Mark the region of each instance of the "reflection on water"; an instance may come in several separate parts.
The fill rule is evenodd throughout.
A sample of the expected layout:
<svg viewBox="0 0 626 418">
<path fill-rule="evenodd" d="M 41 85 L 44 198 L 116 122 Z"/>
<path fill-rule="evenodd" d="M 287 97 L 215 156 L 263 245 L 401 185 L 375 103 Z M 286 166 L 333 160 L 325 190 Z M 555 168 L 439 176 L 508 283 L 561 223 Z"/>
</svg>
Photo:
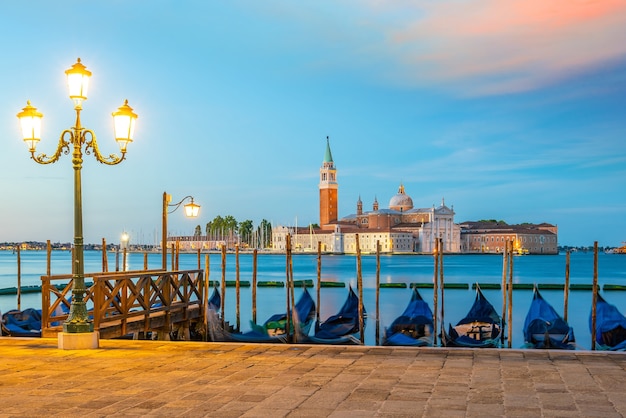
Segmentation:
<svg viewBox="0 0 626 418">
<path fill-rule="evenodd" d="M 502 257 L 494 255 L 450 255 L 444 257 L 444 279 L 450 283 L 502 283 Z M 380 282 L 417 282 L 433 283 L 433 256 L 380 256 Z M 528 256 L 514 257 L 514 272 L 513 279 L 515 283 L 565 283 L 565 254 L 556 256 Z M 361 259 L 364 289 L 363 298 L 368 315 L 365 339 L 368 345 L 375 345 L 376 305 L 376 256 L 367 254 Z M 569 322 L 574 328 L 576 339 L 581 348 L 590 348 L 590 333 L 588 327 L 588 318 L 591 307 L 591 291 L 572 291 L 569 295 Z M 356 256 L 322 256 L 321 279 L 327 281 L 342 281 L 356 289 Z M 381 330 L 403 311 L 411 296 L 410 289 L 385 289 L 380 290 L 380 322 Z M 473 303 L 475 292 L 470 290 L 449 289 L 445 291 L 444 323 L 455 323 L 465 315 Z M 257 319 L 260 323 L 273 314 L 286 310 L 286 288 L 257 288 Z M 626 284 L 626 255 L 599 254 L 599 284 Z M 46 253 L 42 251 L 22 251 L 21 256 L 21 285 L 40 285 L 40 276 L 46 273 Z M 515 290 L 513 297 L 513 331 L 512 347 L 517 348 L 523 344 L 522 329 L 525 316 L 532 299 L 532 290 Z M 258 257 L 257 280 L 285 280 L 285 256 L 264 254 Z M 570 283 L 591 284 L 593 279 L 593 253 L 572 253 L 570 268 Z M 347 288 L 322 288 L 320 316 L 322 320 L 337 312 L 347 296 Z M 312 279 L 315 283 L 317 277 L 317 255 L 297 255 L 293 257 L 294 280 Z M 9 251 L 0 251 L 0 288 L 16 286 L 17 256 Z M 71 272 L 71 252 L 54 251 L 51 258 L 51 274 L 67 274 Z M 246 330 L 251 317 L 251 288 L 242 286 L 240 296 L 241 330 Z M 102 254 L 94 251 L 85 251 L 85 272 L 95 272 L 102 270 Z M 236 323 L 236 297 L 234 288 L 227 288 L 225 305 L 227 320 Z M 240 253 L 240 280 L 252 281 L 252 255 Z M 559 312 L 563 313 L 564 295 L 562 291 L 542 290 L 542 295 Z M 604 292 L 605 299 L 619 308 L 622 312 L 626 312 L 626 291 Z M 210 254 L 210 280 L 221 280 L 221 254 Z M 144 268 L 144 253 L 130 253 L 126 259 L 127 270 L 139 270 Z M 180 269 L 196 269 L 198 264 L 197 254 L 180 254 Z M 502 290 L 483 289 L 483 293 L 500 312 L 502 304 Z M 22 307 L 41 307 L 41 295 L 25 293 L 22 297 Z M 227 254 L 226 280 L 235 280 L 236 270 L 234 254 Z M 5 311 L 16 308 L 16 296 L 0 296 L 0 310 Z M 150 253 L 148 257 L 148 269 L 161 268 L 161 253 Z M 420 289 L 420 293 L 432 308 L 433 289 Z M 109 271 L 116 271 L 116 255 L 110 252 L 107 258 Z M 120 253 L 117 264 L 120 270 L 123 257 Z M 316 298 L 316 289 L 311 289 L 312 296 Z M 203 267 L 205 257 L 203 253 L 200 260 Z M 301 290 L 296 289 L 296 300 Z"/>
</svg>

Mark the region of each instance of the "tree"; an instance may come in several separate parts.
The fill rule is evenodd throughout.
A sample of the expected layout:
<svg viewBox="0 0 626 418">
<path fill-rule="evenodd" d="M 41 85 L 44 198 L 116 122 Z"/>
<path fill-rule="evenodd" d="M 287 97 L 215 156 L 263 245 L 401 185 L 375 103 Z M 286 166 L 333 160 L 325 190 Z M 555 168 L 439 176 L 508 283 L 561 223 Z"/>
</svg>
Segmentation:
<svg viewBox="0 0 626 418">
<path fill-rule="evenodd" d="M 251 244 L 250 240 L 252 235 L 253 229 L 253 224 L 252 220 L 246 220 L 244 221 L 239 223 L 238 232 L 241 241 L 249 245 Z"/>
<path fill-rule="evenodd" d="M 229 240 L 233 240 L 235 237 L 237 230 L 238 223 L 236 219 L 231 215 L 228 215 L 223 218 L 224 224 L 224 229 L 227 234 Z"/>
<path fill-rule="evenodd" d="M 478 222 L 485 223 L 492 223 L 502 225 L 507 225 L 507 224 L 504 220 L 488 219 L 483 219 L 478 221 Z"/>
<path fill-rule="evenodd" d="M 262 248 L 266 248 L 271 246 L 272 228 L 270 223 L 265 219 L 263 219 L 257 229 L 258 245 Z"/>
<path fill-rule="evenodd" d="M 223 239 L 224 222 L 223 218 L 219 215 L 217 215 L 211 223 L 211 235 L 215 238 L 213 239 L 219 240 Z"/>
<path fill-rule="evenodd" d="M 200 237 L 201 235 L 201 227 L 202 226 L 198 225 L 195 227 L 194 236 L 195 237 Z"/>
</svg>

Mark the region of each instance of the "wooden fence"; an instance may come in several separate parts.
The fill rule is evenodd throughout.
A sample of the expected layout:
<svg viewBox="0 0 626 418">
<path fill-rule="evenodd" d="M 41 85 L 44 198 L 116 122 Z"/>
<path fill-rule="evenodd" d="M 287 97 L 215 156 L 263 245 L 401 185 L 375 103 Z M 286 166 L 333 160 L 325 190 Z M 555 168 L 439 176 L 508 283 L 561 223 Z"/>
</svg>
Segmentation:
<svg viewBox="0 0 626 418">
<path fill-rule="evenodd" d="M 134 333 L 161 332 L 167 339 L 172 331 L 177 331 L 179 339 L 189 339 L 190 326 L 195 322 L 205 323 L 205 314 L 206 288 L 202 269 L 192 270 L 166 271 L 162 270 L 93 273 L 85 275 L 86 290 L 85 301 L 90 318 L 93 322 L 95 331 L 99 331 L 100 337 L 105 339 L 125 336 Z M 54 276 L 42 276 L 42 337 L 53 337 L 62 330 L 63 323 L 68 317 L 71 303 L 73 280 L 72 275 L 58 275 Z"/>
</svg>

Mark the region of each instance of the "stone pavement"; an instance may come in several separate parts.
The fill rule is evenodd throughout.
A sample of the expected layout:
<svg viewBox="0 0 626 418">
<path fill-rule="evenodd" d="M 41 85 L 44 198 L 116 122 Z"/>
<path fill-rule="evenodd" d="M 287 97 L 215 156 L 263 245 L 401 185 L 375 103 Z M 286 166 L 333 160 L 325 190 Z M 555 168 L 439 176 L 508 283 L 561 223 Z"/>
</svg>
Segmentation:
<svg viewBox="0 0 626 418">
<path fill-rule="evenodd" d="M 109 340 L 100 340 L 100 349 L 71 351 L 57 349 L 56 339 L 23 339 L 0 337 L 0 417 L 27 416 L 89 417 L 116 416 L 191 417 L 379 417 L 460 416 L 477 417 L 500 416 L 620 417 L 626 415 L 626 353 L 577 352 L 526 350 L 361 347 L 306 345 L 285 345 Z"/>
</svg>

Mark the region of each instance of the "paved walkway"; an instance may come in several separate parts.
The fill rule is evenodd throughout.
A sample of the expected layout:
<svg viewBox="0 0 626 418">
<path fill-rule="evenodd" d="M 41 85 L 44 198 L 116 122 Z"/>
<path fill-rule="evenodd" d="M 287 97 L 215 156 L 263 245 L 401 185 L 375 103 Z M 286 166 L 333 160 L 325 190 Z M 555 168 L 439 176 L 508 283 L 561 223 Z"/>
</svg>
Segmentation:
<svg viewBox="0 0 626 418">
<path fill-rule="evenodd" d="M 101 340 L 99 349 L 75 351 L 59 350 L 55 339 L 30 339 L 0 338 L 0 417 L 22 416 L 97 417 L 107 416 L 214 417 L 369 417 L 470 416 L 620 417 L 626 415 L 626 354 L 614 353 L 513 350 L 421 349 L 407 348 L 240 344 L 114 340 Z"/>
</svg>

